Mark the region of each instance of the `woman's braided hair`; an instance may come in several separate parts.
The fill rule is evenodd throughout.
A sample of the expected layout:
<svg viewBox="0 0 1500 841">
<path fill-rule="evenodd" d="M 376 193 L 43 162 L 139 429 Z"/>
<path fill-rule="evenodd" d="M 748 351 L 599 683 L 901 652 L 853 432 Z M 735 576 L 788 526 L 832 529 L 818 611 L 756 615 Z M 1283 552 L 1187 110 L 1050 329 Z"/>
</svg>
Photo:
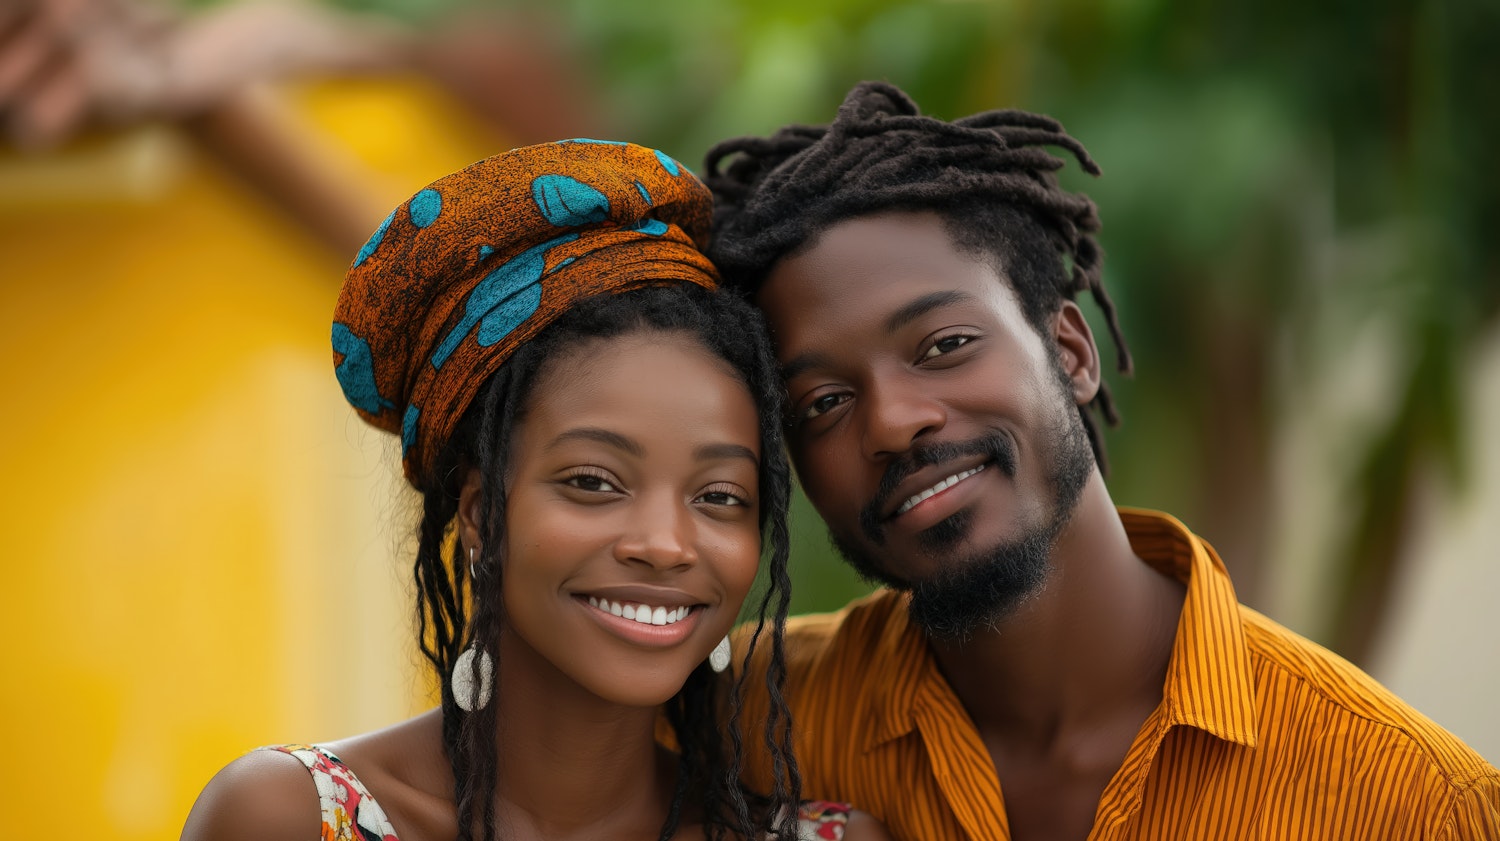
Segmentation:
<svg viewBox="0 0 1500 841">
<path fill-rule="evenodd" d="M 795 838 L 800 779 L 791 749 L 790 715 L 783 692 L 786 674 L 783 634 L 790 594 L 787 512 L 791 482 L 782 439 L 782 387 L 758 312 L 733 296 L 679 283 L 584 299 L 516 351 L 479 391 L 431 470 L 415 479 L 424 501 L 414 570 L 421 649 L 442 684 L 443 741 L 455 778 L 460 840 L 496 838 L 494 795 L 497 783 L 496 704 L 470 714 L 457 707 L 449 677 L 464 648 L 476 644 L 488 651 L 499 667 L 497 642 L 503 620 L 500 568 L 506 560 L 494 547 L 505 546 L 506 489 L 494 477 L 506 476 L 511 442 L 524 418 L 530 394 L 547 363 L 586 342 L 647 331 L 685 334 L 728 363 L 745 384 L 756 402 L 761 440 L 760 517 L 769 582 L 757 607 L 759 622 L 745 659 L 767 636 L 773 651 L 764 675 L 772 707 L 762 737 L 773 758 L 775 789 L 763 797 L 745 792 L 739 783 L 743 762 L 740 697 L 749 670 L 741 668 L 733 688 L 702 663 L 664 710 L 680 748 L 679 780 L 659 839 L 667 841 L 677 832 L 687 803 L 700 808 L 707 838 Z M 467 559 L 449 556 L 465 466 L 475 466 L 486 479 L 482 488 L 482 546 L 478 581 L 469 577 Z"/>
<path fill-rule="evenodd" d="M 741 137 L 720 142 L 707 154 L 704 179 L 715 195 L 715 220 L 709 253 L 727 285 L 753 296 L 778 260 L 810 244 L 823 230 L 848 219 L 886 211 L 933 211 L 941 216 L 959 248 L 990 260 L 1013 285 L 1029 322 L 1042 333 L 1061 305 L 1087 289 L 1103 313 L 1117 350 L 1119 371 L 1129 374 L 1133 367 L 1113 303 L 1101 284 L 1102 252 L 1094 236 L 1100 226 L 1096 205 L 1085 196 L 1060 189 L 1055 174 L 1066 162 L 1042 148 L 1051 145 L 1066 150 L 1092 176 L 1101 172 L 1084 147 L 1050 117 L 1016 110 L 987 111 L 950 122 L 922 115 L 912 98 L 888 82 L 862 82 L 848 94 L 831 126 L 788 126 L 767 137 Z M 1109 387 L 1102 383 L 1091 404 L 1111 426 L 1119 422 Z M 1102 437 L 1089 412 L 1079 409 L 1101 470 L 1107 468 Z"/>
</svg>

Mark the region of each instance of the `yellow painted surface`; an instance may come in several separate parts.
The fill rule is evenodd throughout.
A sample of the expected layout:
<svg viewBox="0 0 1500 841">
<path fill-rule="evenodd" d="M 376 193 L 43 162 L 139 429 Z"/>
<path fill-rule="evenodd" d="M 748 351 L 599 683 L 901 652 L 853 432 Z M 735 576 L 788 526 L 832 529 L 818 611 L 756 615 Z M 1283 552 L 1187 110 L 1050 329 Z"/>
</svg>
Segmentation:
<svg viewBox="0 0 1500 841">
<path fill-rule="evenodd" d="M 0 726 L 10 760 L 0 766 L 0 806 L 7 838 L 175 839 L 193 798 L 216 769 L 246 749 L 266 742 L 331 739 L 393 721 L 424 706 L 425 684 L 414 651 L 406 576 L 410 500 L 400 494 L 394 447 L 346 409 L 333 376 L 328 325 L 347 255 L 329 252 L 165 129 L 87 142 L 39 159 L 0 157 L 0 471 L 0 531 L 6 538 L 7 599 L 0 620 L 4 657 Z M 417 83 L 386 81 L 322 86 L 292 93 L 295 110 L 388 209 L 432 179 L 504 147 L 465 121 L 445 98 Z"/>
</svg>

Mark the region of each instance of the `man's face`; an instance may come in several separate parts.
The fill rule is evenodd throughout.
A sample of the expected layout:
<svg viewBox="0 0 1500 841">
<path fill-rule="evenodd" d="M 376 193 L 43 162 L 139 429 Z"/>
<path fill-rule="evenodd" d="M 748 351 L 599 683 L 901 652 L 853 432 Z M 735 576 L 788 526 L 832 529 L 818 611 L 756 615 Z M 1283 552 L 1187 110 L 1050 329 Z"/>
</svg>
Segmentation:
<svg viewBox="0 0 1500 841">
<path fill-rule="evenodd" d="M 1045 581 L 1051 547 L 1096 469 L 1076 405 L 1092 397 L 1093 381 L 1080 371 L 1080 357 L 1097 357 L 1081 317 L 1062 319 L 1064 337 L 1042 336 L 1026 321 L 1012 288 L 989 263 L 958 250 L 938 216 L 928 213 L 888 213 L 845 221 L 826 230 L 810 246 L 778 263 L 757 298 L 773 330 L 794 416 L 788 442 L 802 485 L 846 558 L 865 576 L 913 592 L 912 618 L 939 637 L 962 637 L 998 620 Z"/>
</svg>

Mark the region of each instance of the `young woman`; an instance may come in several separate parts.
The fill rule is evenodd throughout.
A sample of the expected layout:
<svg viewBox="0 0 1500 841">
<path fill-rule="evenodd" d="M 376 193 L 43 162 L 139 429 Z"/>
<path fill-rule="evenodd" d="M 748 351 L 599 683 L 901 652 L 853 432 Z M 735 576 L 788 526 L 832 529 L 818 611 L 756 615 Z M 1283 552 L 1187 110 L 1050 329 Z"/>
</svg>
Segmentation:
<svg viewBox="0 0 1500 841">
<path fill-rule="evenodd" d="M 186 822 L 185 840 L 310 839 L 376 839 L 647 839 L 885 838 L 878 825 L 838 804 L 802 804 L 784 704 L 753 732 L 742 732 L 725 639 L 759 569 L 766 534 L 769 586 L 759 604 L 761 625 L 771 611 L 770 631 L 750 640 L 773 648 L 767 672 L 736 679 L 765 681 L 771 697 L 781 698 L 781 633 L 787 607 L 787 468 L 782 450 L 780 382 L 759 321 L 746 305 L 715 290 L 715 270 L 699 251 L 709 226 L 710 194 L 691 174 L 663 154 L 628 144 L 569 141 L 514 150 L 437 181 L 397 209 L 360 252 L 342 288 L 332 333 L 337 374 L 348 400 L 368 422 L 401 436 L 405 474 L 424 499 L 415 571 L 420 646 L 442 682 L 441 708 L 386 729 L 325 746 L 288 745 L 254 751 L 230 764 L 207 785 Z M 764 739 L 777 756 L 774 791 L 746 793 L 738 782 L 745 738 Z M 669 723 L 674 751 L 657 740 L 659 720 Z"/>
</svg>

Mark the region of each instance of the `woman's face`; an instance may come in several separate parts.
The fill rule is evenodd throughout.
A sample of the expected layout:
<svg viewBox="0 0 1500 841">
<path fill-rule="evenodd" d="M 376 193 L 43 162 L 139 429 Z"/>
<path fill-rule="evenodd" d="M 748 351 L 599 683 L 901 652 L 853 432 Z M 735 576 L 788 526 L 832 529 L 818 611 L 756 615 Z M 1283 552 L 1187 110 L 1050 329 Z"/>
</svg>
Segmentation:
<svg viewBox="0 0 1500 841">
<path fill-rule="evenodd" d="M 506 545 L 501 562 L 507 643 L 521 643 L 573 682 L 605 700 L 636 706 L 655 706 L 671 698 L 731 627 L 755 576 L 760 555 L 758 465 L 762 453 L 754 399 L 728 365 L 686 334 L 651 331 L 589 342 L 548 363 L 540 375 L 511 448 Z"/>
</svg>

